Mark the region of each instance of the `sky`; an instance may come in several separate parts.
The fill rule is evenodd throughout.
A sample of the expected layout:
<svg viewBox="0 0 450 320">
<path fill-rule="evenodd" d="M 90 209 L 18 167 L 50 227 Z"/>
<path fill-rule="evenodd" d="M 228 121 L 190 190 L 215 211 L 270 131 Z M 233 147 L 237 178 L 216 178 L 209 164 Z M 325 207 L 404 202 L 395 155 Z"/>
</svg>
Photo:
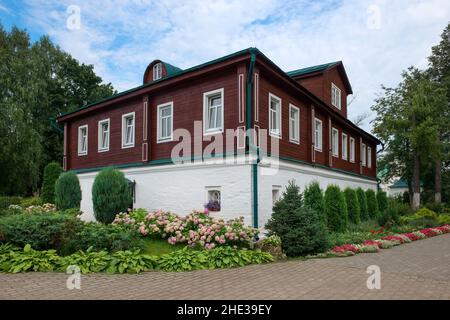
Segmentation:
<svg viewBox="0 0 450 320">
<path fill-rule="evenodd" d="M 328 62 L 342 60 L 355 93 L 349 98 L 348 116 L 351 120 L 362 114 L 371 114 L 362 127 L 370 132 L 373 115 L 369 112 L 375 98 L 381 93 L 381 84 L 394 87 L 400 80 L 402 71 L 413 65 L 420 68 L 427 68 L 427 58 L 431 53 L 431 47 L 439 42 L 442 31 L 450 21 L 450 0 L 444 0 L 268 0 L 191 0 L 103 0 L 93 1 L 61 0 L 0 0 L 0 21 L 8 31 L 13 25 L 26 29 L 34 41 L 46 33 L 59 46 L 81 62 L 94 65 L 94 70 L 106 82 L 111 82 L 119 92 L 141 85 L 143 74 L 148 64 L 155 59 L 160 59 L 184 69 L 250 47 L 256 47 L 284 70 L 288 71 Z"/>
</svg>

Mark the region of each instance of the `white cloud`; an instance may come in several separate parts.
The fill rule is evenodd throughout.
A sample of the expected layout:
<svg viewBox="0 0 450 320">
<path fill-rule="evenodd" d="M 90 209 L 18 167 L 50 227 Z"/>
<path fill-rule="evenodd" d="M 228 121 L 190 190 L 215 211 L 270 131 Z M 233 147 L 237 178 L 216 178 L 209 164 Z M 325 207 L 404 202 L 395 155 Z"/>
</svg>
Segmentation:
<svg viewBox="0 0 450 320">
<path fill-rule="evenodd" d="M 143 71 L 151 60 L 158 58 L 183 68 L 187 68 L 250 46 L 256 46 L 285 71 L 330 61 L 343 60 L 356 96 L 349 110 L 350 119 L 369 110 L 381 83 L 394 86 L 400 79 L 400 72 L 411 65 L 425 68 L 432 45 L 437 43 L 450 15 L 450 3 L 446 0 L 403 0 L 391 1 L 383 0 L 363 1 L 359 0 L 323 1 L 290 0 L 230 1 L 221 0 L 213 1 L 202 0 L 180 1 L 135 0 L 123 1 L 113 0 L 92 2 L 69 0 L 60 1 L 28 0 L 29 23 L 37 26 L 50 35 L 60 46 L 82 62 L 93 64 L 97 73 L 121 91 L 141 84 Z M 80 6 L 82 29 L 73 31 L 66 29 L 66 7 L 73 4 Z M 369 130 L 370 124 L 366 123 L 364 127 Z"/>
</svg>

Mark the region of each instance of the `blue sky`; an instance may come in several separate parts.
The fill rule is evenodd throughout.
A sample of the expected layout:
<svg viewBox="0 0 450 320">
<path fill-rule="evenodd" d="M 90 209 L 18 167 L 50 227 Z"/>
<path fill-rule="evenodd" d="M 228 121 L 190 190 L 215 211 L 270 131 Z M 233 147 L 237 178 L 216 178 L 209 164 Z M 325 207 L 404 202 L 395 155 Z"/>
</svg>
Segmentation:
<svg viewBox="0 0 450 320">
<path fill-rule="evenodd" d="M 169 0 L 115 0 L 93 1 L 61 0 L 0 0 L 0 20 L 7 30 L 13 25 L 28 29 L 33 40 L 47 33 L 56 44 L 82 62 L 94 65 L 95 71 L 107 82 L 111 82 L 119 92 L 140 85 L 143 73 L 148 63 L 158 58 L 184 69 L 251 46 L 256 46 L 285 71 L 337 60 L 343 60 L 355 94 L 350 98 L 349 118 L 368 112 L 382 84 L 390 86 L 396 85 L 400 79 L 400 73 L 411 65 L 424 68 L 432 46 L 439 42 L 441 32 L 450 20 L 450 0 L 334 0 L 318 1 L 296 0 L 254 0 L 250 1 L 198 0 L 187 1 Z M 74 5 L 80 9 L 80 27 L 75 29 L 66 27 L 72 13 L 68 8 Z M 369 118 L 363 126 L 368 131 L 370 127 Z"/>
</svg>

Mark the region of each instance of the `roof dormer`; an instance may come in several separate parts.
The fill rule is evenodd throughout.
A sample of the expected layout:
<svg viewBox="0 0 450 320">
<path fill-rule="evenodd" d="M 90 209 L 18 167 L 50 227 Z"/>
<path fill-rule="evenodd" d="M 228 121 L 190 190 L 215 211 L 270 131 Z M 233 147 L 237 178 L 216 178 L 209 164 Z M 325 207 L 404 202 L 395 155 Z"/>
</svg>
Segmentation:
<svg viewBox="0 0 450 320">
<path fill-rule="evenodd" d="M 143 80 L 143 84 L 145 84 L 163 79 L 178 73 L 182 71 L 183 70 L 179 68 L 167 63 L 160 60 L 155 60 L 149 64 L 146 69 L 144 75 Z"/>
</svg>

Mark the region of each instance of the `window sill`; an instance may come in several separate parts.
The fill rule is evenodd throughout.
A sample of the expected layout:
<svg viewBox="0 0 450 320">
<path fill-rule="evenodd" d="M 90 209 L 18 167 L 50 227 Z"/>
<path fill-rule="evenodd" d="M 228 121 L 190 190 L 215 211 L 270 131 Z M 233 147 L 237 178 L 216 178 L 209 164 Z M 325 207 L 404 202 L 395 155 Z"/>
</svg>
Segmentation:
<svg viewBox="0 0 450 320">
<path fill-rule="evenodd" d="M 136 145 L 132 144 L 129 144 L 131 145 L 122 145 L 122 149 L 125 149 L 132 148 Z"/>
<path fill-rule="evenodd" d="M 212 130 L 211 128 L 211 130 L 207 130 L 203 132 L 204 137 L 205 136 L 210 135 L 214 135 L 223 133 L 225 131 L 222 129 L 216 129 Z"/>
<path fill-rule="evenodd" d="M 157 143 L 160 144 L 160 143 L 173 142 L 173 138 L 171 136 L 170 138 L 160 139 L 157 140 Z"/>
<path fill-rule="evenodd" d="M 322 152 L 323 151 L 320 147 L 320 149 L 318 148 L 314 148 L 314 150 L 318 152 Z"/>
<path fill-rule="evenodd" d="M 276 138 L 281 140 L 282 138 L 281 134 L 277 134 L 272 132 L 269 132 L 269 136 Z"/>
<path fill-rule="evenodd" d="M 300 145 L 300 141 L 290 139 L 290 142 L 294 144 Z"/>
<path fill-rule="evenodd" d="M 109 151 L 109 147 L 108 149 L 98 149 L 98 153 L 108 152 Z"/>
<path fill-rule="evenodd" d="M 87 156 L 88 153 L 87 152 L 85 153 L 78 153 L 78 156 Z"/>
</svg>

